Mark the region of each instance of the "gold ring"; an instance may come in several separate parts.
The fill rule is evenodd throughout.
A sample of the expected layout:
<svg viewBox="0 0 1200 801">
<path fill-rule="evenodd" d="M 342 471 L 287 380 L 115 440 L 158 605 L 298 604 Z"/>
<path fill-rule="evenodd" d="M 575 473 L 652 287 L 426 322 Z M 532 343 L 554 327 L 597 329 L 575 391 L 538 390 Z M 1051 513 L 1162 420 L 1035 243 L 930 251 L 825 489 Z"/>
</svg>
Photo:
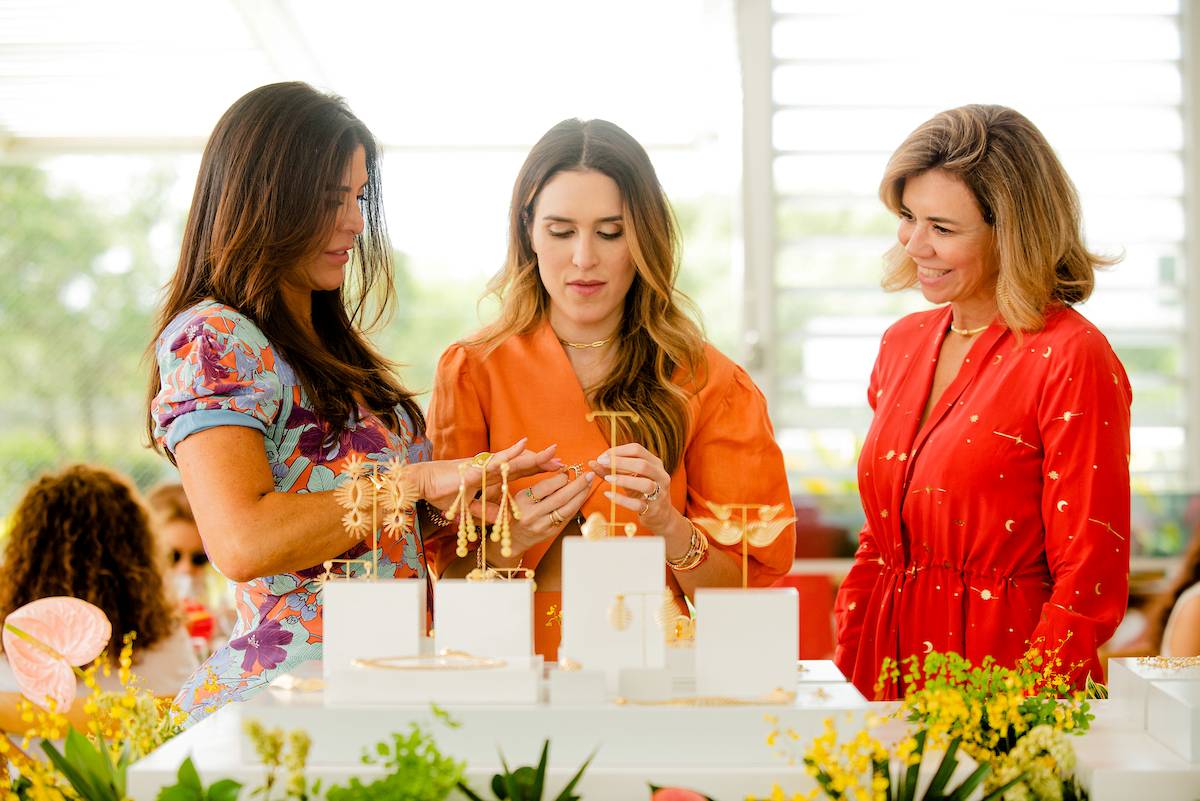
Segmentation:
<svg viewBox="0 0 1200 801">
<path fill-rule="evenodd" d="M 532 488 L 526 488 L 525 493 L 532 501 L 535 504 L 540 503 L 543 499 L 539 497 L 533 492 Z"/>
<path fill-rule="evenodd" d="M 644 501 L 642 507 L 637 514 L 640 516 L 644 516 L 648 510 L 650 505 L 648 501 Z"/>
<path fill-rule="evenodd" d="M 555 526 L 562 526 L 566 521 L 560 514 L 558 509 L 554 509 L 549 513 L 549 518 Z"/>
<path fill-rule="evenodd" d="M 470 464 L 475 467 L 484 468 L 488 463 L 494 454 L 490 452 L 484 451 L 475 455 L 471 460 Z"/>
<path fill-rule="evenodd" d="M 657 500 L 661 491 L 661 486 L 656 482 L 654 482 L 654 489 L 649 493 L 644 493 L 643 497 L 646 502 L 653 502 Z"/>
<path fill-rule="evenodd" d="M 568 475 L 568 481 L 572 481 L 578 478 L 583 472 L 584 465 L 581 462 L 576 464 L 568 465 L 561 468 L 561 471 Z"/>
</svg>

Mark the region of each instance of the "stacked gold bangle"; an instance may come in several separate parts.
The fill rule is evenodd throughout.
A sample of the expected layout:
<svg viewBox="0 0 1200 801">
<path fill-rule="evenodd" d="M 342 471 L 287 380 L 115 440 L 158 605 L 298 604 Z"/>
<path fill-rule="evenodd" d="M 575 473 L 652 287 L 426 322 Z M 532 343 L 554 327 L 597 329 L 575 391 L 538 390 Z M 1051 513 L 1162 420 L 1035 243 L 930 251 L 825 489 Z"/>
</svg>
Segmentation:
<svg viewBox="0 0 1200 801">
<path fill-rule="evenodd" d="M 707 538 L 689 518 L 688 520 L 691 530 L 691 537 L 688 551 L 678 560 L 666 559 L 667 566 L 678 572 L 684 572 L 692 570 L 699 566 L 707 557 L 708 542 Z"/>
</svg>

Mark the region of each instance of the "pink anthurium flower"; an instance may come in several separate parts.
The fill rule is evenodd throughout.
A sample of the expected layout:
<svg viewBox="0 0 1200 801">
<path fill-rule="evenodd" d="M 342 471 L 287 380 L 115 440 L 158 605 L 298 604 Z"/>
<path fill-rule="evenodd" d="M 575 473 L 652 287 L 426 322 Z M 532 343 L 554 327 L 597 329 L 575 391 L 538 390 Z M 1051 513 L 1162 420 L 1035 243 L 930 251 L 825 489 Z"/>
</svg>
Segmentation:
<svg viewBox="0 0 1200 801">
<path fill-rule="evenodd" d="M 5 620 L 2 635 L 3 648 L 15 679 L 23 695 L 40 706 L 50 709 L 52 700 L 56 711 L 65 712 L 75 699 L 77 667 L 90 663 L 101 653 L 108 643 L 112 633 L 111 624 L 102 610 L 87 602 L 75 598 L 58 596 L 39 599 L 14 610 Z"/>
</svg>

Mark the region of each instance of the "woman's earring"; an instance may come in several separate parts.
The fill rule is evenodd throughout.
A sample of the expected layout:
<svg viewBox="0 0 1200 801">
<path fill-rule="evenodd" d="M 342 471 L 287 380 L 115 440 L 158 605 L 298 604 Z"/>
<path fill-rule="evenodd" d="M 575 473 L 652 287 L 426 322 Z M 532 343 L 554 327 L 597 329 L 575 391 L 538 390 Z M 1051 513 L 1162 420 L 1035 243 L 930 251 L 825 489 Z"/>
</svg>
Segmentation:
<svg viewBox="0 0 1200 801">
<path fill-rule="evenodd" d="M 622 594 L 618 594 L 615 599 L 614 603 L 609 608 L 607 612 L 608 623 L 617 631 L 622 631 L 628 628 L 632 619 L 632 613 L 627 606 L 625 602 L 625 596 Z"/>
</svg>

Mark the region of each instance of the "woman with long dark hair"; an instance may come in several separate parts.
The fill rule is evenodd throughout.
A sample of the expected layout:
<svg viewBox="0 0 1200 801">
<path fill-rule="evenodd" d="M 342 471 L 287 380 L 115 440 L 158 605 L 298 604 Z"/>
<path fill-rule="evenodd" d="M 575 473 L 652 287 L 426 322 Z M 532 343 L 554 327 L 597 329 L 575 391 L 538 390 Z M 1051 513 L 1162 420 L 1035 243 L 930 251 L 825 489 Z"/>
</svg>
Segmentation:
<svg viewBox="0 0 1200 801">
<path fill-rule="evenodd" d="M 512 524 L 512 555 L 488 553 L 492 567 L 536 567 L 537 649 L 554 659 L 559 639 L 556 610 L 560 602 L 562 537 L 579 533 L 579 518 L 596 512 L 609 513 L 609 498 L 615 498 L 619 523 L 635 523 L 639 533 L 663 536 L 666 546 L 665 580 L 679 602 L 700 586 L 733 586 L 741 583 L 741 548 L 710 543 L 691 518 L 713 516 L 705 501 L 781 505 L 781 519 L 793 513 L 785 472 L 762 394 L 745 371 L 707 342 L 676 285 L 679 268 L 679 239 L 675 218 L 646 151 L 632 136 L 609 121 L 571 119 L 554 126 L 534 145 L 516 179 L 510 208 L 508 258 L 488 289 L 500 299 L 499 319 L 468 340 L 448 348 L 440 363 L 429 414 L 436 457 L 461 457 L 520 432 L 535 443 L 558 443 L 560 456 L 573 467 L 550 477 L 518 482 L 521 522 Z M 768 585 L 791 568 L 795 528 L 788 523 L 773 544 L 749 549 L 749 584 Z M 442 575 L 459 575 L 477 566 L 478 554 L 458 554 L 452 537 L 434 549 Z M 607 422 L 588 423 L 584 416 L 594 409 L 635 413 L 638 419 L 618 418 L 621 445 L 609 449 Z"/>
<path fill-rule="evenodd" d="M 369 544 L 343 526 L 343 512 L 331 491 L 361 462 L 399 464 L 417 499 L 417 521 L 383 540 L 377 556 L 380 576 L 426 578 L 420 533 L 450 505 L 459 486 L 458 462 L 430 462 L 421 409 L 362 331 L 381 320 L 393 297 L 390 247 L 383 222 L 376 140 L 341 100 L 298 82 L 256 88 L 237 101 L 218 122 L 204 153 L 178 265 L 159 316 L 149 391 L 150 431 L 154 443 L 176 463 L 206 549 L 215 567 L 236 583 L 237 622 L 229 643 L 215 652 L 184 687 L 177 700 L 192 722 L 230 700 L 242 700 L 297 664 L 322 657 L 321 573 L 326 559 L 370 559 Z M 520 441 L 498 452 L 489 470 L 509 461 L 515 476 L 540 465 L 554 467 L 551 450 L 530 454 Z M 477 487 L 482 472 L 473 466 L 464 475 L 468 487 Z"/>
</svg>

